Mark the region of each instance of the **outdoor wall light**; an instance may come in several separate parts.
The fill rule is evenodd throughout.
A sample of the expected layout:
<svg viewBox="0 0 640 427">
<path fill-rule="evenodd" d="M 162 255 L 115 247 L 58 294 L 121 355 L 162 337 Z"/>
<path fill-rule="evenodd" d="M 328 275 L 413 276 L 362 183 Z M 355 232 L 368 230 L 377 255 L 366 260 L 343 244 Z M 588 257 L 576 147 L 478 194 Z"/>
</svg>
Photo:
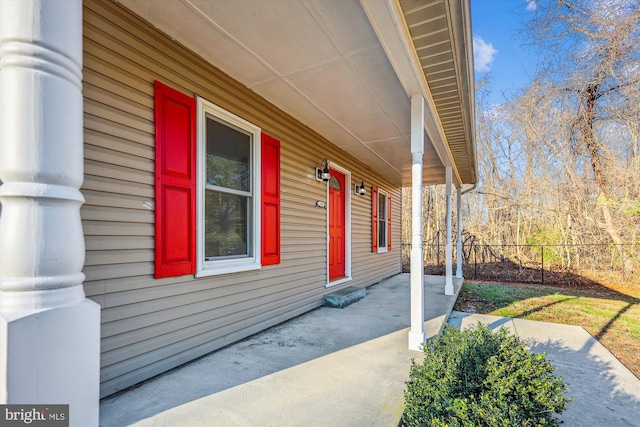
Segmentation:
<svg viewBox="0 0 640 427">
<path fill-rule="evenodd" d="M 326 182 L 330 180 L 331 176 L 329 170 L 329 166 L 330 162 L 328 158 L 324 158 L 321 164 L 320 168 L 316 167 L 316 180 Z"/>
<path fill-rule="evenodd" d="M 356 184 L 354 186 L 354 192 L 356 195 L 360 195 L 363 196 L 366 194 L 366 190 L 365 185 L 363 179 L 360 185 Z"/>
</svg>

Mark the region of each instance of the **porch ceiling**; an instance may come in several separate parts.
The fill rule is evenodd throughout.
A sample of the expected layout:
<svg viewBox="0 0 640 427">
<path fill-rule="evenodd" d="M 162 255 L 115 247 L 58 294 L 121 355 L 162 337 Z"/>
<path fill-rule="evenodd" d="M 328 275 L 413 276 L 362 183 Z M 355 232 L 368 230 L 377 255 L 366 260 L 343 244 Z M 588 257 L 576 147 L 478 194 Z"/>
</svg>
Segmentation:
<svg viewBox="0 0 640 427">
<path fill-rule="evenodd" d="M 410 90 L 398 75 L 397 69 L 390 60 L 384 31 L 375 30 L 366 11 L 369 1 L 283 0 L 264 1 L 246 0 L 178 0 L 170 1 L 120 0 L 121 4 L 297 119 L 304 123 L 396 184 L 411 185 L 410 124 Z M 405 0 L 384 0 L 390 13 L 408 25 L 407 46 L 416 46 L 411 55 L 417 54 L 436 108 L 427 109 L 433 122 L 440 127 L 435 133 L 427 131 L 424 161 L 424 184 L 444 183 L 444 165 L 452 164 L 459 180 L 465 183 L 475 182 L 475 143 L 472 137 L 468 79 L 468 51 L 456 51 L 458 44 L 467 41 L 455 37 L 466 29 L 452 30 L 451 14 L 459 13 L 448 6 L 449 1 Z"/>
</svg>

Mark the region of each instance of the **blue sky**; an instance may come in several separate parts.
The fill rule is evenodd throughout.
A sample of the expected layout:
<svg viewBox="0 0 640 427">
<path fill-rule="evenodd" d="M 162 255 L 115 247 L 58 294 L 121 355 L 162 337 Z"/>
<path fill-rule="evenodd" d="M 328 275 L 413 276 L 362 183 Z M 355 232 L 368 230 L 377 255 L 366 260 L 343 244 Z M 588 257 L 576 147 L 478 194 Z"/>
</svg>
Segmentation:
<svg viewBox="0 0 640 427">
<path fill-rule="evenodd" d="M 531 48 L 523 46 L 524 42 L 524 36 L 518 33 L 522 28 L 523 22 L 536 6 L 535 0 L 471 0 L 472 18 L 472 24 L 474 39 L 474 56 L 476 80 L 490 73 L 491 79 L 491 95 L 489 100 L 491 104 L 499 104 L 504 102 L 503 92 L 510 94 L 514 94 L 520 89 L 527 86 L 531 77 L 535 71 L 536 57 Z"/>
</svg>

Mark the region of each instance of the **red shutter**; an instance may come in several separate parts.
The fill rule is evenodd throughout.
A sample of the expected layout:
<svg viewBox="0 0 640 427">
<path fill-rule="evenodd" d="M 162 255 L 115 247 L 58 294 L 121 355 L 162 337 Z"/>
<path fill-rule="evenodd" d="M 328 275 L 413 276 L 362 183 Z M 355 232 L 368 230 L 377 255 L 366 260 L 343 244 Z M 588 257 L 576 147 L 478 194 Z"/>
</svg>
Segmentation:
<svg viewBox="0 0 640 427">
<path fill-rule="evenodd" d="M 195 273 L 196 245 L 195 221 L 196 203 L 196 181 L 195 177 L 196 159 L 196 100 L 156 81 L 154 85 L 155 93 L 155 232 L 155 278 L 178 276 Z"/>
<path fill-rule="evenodd" d="M 261 172 L 261 260 L 262 265 L 271 265 L 280 263 L 280 142 L 277 140 L 263 133 L 262 136 L 261 155 L 262 159 Z"/>
<path fill-rule="evenodd" d="M 372 252 L 378 252 L 378 187 L 371 187 L 372 203 Z"/>
<path fill-rule="evenodd" d="M 388 207 L 387 221 L 388 225 L 387 226 L 387 247 L 390 252 L 391 248 L 391 209 L 391 197 L 392 196 L 388 195 L 387 200 L 387 209 Z"/>
</svg>

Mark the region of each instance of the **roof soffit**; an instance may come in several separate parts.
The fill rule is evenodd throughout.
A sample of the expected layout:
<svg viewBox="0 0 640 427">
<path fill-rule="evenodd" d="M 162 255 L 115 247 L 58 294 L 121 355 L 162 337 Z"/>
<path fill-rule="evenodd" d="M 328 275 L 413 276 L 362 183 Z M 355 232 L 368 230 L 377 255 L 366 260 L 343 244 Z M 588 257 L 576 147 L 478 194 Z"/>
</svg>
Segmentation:
<svg viewBox="0 0 640 427">
<path fill-rule="evenodd" d="M 471 41 L 470 17 L 468 11 L 468 2 L 444 0 L 398 0 L 401 10 L 428 86 L 432 95 L 444 131 L 445 137 L 461 179 L 465 183 L 475 183 L 477 176 L 476 154 L 474 133 L 473 88 L 473 64 L 469 48 Z"/>
</svg>

